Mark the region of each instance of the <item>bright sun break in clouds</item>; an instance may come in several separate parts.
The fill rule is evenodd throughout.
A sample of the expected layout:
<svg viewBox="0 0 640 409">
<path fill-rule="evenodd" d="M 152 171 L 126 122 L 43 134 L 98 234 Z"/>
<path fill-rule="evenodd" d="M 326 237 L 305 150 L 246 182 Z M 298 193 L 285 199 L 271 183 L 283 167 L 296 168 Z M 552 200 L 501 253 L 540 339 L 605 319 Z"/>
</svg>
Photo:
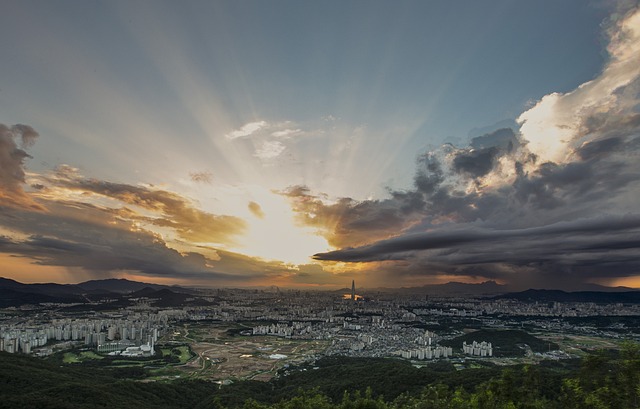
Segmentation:
<svg viewBox="0 0 640 409">
<path fill-rule="evenodd" d="M 247 219 L 249 226 L 241 246 L 237 250 L 249 255 L 269 260 L 279 260 L 293 264 L 306 264 L 312 262 L 311 255 L 321 249 L 329 248 L 326 239 L 314 233 L 312 228 L 301 226 L 295 223 L 295 215 L 285 198 L 266 189 L 259 187 L 253 187 L 250 194 L 255 198 L 255 203 L 259 204 L 263 217 L 256 217 L 255 214 Z"/>
</svg>

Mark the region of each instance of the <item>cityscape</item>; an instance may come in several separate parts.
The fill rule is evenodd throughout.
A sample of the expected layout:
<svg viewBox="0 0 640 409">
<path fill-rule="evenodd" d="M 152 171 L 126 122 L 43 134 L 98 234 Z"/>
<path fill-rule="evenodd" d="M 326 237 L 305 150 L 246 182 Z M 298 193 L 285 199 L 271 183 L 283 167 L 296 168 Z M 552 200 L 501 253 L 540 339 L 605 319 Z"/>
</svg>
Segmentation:
<svg viewBox="0 0 640 409">
<path fill-rule="evenodd" d="M 468 359 L 487 359 L 499 365 L 577 358 L 583 356 L 585 350 L 614 346 L 624 339 L 640 341 L 640 291 L 621 290 L 610 293 L 586 292 L 586 296 L 596 297 L 602 294 L 620 298 L 621 302 L 573 301 L 548 301 L 518 300 L 521 293 L 466 295 L 445 294 L 427 295 L 401 294 L 391 289 L 375 290 L 357 289 L 353 280 L 347 298 L 340 291 L 260 290 L 224 289 L 211 290 L 170 287 L 154 290 L 149 287 L 126 293 L 103 292 L 98 300 L 87 303 L 44 303 L 36 305 L 16 301 L 16 305 L 2 310 L 0 325 L 0 346 L 3 351 L 45 357 L 55 353 L 64 355 L 71 351 L 89 351 L 108 356 L 153 357 L 166 347 L 180 344 L 192 351 L 189 362 L 176 367 L 185 377 L 197 374 L 216 381 L 227 382 L 243 379 L 268 379 L 293 363 L 300 364 L 332 355 L 367 358 L 402 358 L 415 363 L 441 359 L 450 360 L 463 367 Z M 234 353 L 247 358 L 242 372 L 230 375 L 226 372 L 217 373 L 215 366 L 224 367 Z M 308 353 L 283 354 L 274 338 L 296 344 L 315 343 Z M 231 350 L 220 352 L 219 345 L 253 343 L 257 346 L 248 353 Z M 229 337 L 188 336 L 196 331 L 206 334 L 213 329 Z M 260 362 L 252 369 L 251 362 L 277 360 L 265 371 Z M 212 358 L 218 363 L 206 371 L 200 369 Z M 532 346 L 518 337 L 524 335 L 533 341 Z M 140 287 L 144 283 L 128 282 L 124 284 Z M 197 353 L 205 343 L 211 348 Z M 265 349 L 259 347 L 263 342 L 272 346 Z M 23 285 L 22 291 L 29 291 L 29 285 Z M 178 301 L 177 294 L 187 295 Z M 124 298 L 128 306 L 120 306 Z"/>
<path fill-rule="evenodd" d="M 383 0 L 0 0 L 0 409 L 640 409 L 640 0 L 461 0 L 457 1 Z"/>
</svg>

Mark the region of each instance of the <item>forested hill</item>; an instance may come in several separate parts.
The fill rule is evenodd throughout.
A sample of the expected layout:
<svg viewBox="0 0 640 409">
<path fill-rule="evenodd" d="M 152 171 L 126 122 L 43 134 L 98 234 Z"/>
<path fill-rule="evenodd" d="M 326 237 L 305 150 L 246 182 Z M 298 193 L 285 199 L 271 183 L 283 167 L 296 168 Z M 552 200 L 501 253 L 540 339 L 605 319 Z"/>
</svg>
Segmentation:
<svg viewBox="0 0 640 409">
<path fill-rule="evenodd" d="M 640 303 L 640 291 L 626 291 L 612 292 L 590 291 L 567 292 L 559 290 L 548 290 L 530 289 L 522 292 L 502 294 L 492 298 L 497 299 L 512 299 L 524 302 L 536 303 L 545 302 L 577 302 L 586 303 L 590 302 L 595 303 L 625 303 L 636 304 Z"/>
<path fill-rule="evenodd" d="M 63 365 L 54 360 L 45 361 L 31 357 L 0 353 L 0 408 L 55 408 L 64 409 L 97 408 L 176 409 L 183 408 L 206 409 L 238 408 L 249 409 L 392 409 L 415 408 L 434 409 L 563 408 L 596 408 L 637 409 L 640 404 L 640 347 L 629 342 L 621 352 L 601 352 L 593 354 L 572 366 L 570 362 L 550 363 L 534 366 L 491 367 L 457 370 L 445 361 L 418 369 L 404 361 L 389 359 L 325 358 L 310 366 L 289 369 L 289 374 L 268 382 L 241 381 L 222 387 L 215 383 L 196 380 L 181 380 L 169 382 L 147 382 L 132 378 L 144 378 L 144 373 L 129 370 Z"/>
</svg>

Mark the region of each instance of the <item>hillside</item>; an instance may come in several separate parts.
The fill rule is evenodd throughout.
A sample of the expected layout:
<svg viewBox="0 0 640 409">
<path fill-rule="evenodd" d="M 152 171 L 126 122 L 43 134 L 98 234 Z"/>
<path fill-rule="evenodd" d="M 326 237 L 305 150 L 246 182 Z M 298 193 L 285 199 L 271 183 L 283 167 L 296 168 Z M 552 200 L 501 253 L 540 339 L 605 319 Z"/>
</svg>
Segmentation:
<svg viewBox="0 0 640 409">
<path fill-rule="evenodd" d="M 567 292 L 559 290 L 548 290 L 531 289 L 521 292 L 504 294 L 493 297 L 495 299 L 512 299 L 524 302 L 579 302 L 586 303 L 590 302 L 595 303 L 626 303 L 635 304 L 640 303 L 640 291 L 621 291 L 617 292 L 589 291 Z"/>
<path fill-rule="evenodd" d="M 86 291 L 95 290 L 105 290 L 117 293 L 128 294 L 148 288 L 155 290 L 159 290 L 172 287 L 163 285 L 148 283 L 133 281 L 125 279 L 105 279 L 101 280 L 92 280 L 76 284 Z"/>
<path fill-rule="evenodd" d="M 27 284 L 4 278 L 0 278 L 0 308 L 15 307 L 27 304 L 54 303 L 88 303 L 106 299 L 111 300 L 113 309 L 129 306 L 129 298 L 146 297 L 154 300 L 155 305 L 165 307 L 181 306 L 188 299 L 192 299 L 192 304 L 203 305 L 211 304 L 192 296 L 193 291 L 182 287 L 151 284 L 121 279 L 94 280 L 76 284 L 61 284 L 49 283 Z M 101 305 L 99 308 L 109 308 L 109 305 Z M 98 308 L 93 305 L 92 309 Z M 79 306 L 75 309 L 83 307 Z"/>
<path fill-rule="evenodd" d="M 492 343 L 494 356 L 498 357 L 521 356 L 526 354 L 526 344 L 535 352 L 544 352 L 558 349 L 558 345 L 552 342 L 542 340 L 526 332 L 518 330 L 502 330 L 482 329 L 457 337 L 453 339 L 440 342 L 440 344 L 453 347 L 455 351 L 460 351 L 464 341 L 468 344 L 474 341 L 480 342 L 484 341 Z"/>
<path fill-rule="evenodd" d="M 269 382 L 238 381 L 226 386 L 194 379 L 159 382 L 144 382 L 124 378 L 132 374 L 139 376 L 139 371 L 129 371 L 125 368 L 113 369 L 75 364 L 63 365 L 56 359 L 46 360 L 0 352 L 0 409 L 40 408 L 77 409 L 83 408 L 138 409 L 238 409 L 402 409 L 419 408 L 430 409 L 531 408 L 559 409 L 572 408 L 605 408 L 628 409 L 637 408 L 640 392 L 637 387 L 640 382 L 640 346 L 627 342 L 620 353 L 600 352 L 588 356 L 577 366 L 572 362 L 551 362 L 530 366 L 490 367 L 456 370 L 449 362 L 437 362 L 422 368 L 416 368 L 404 361 L 392 359 L 367 359 L 336 357 L 326 358 L 298 367 L 290 367 L 281 373 L 280 377 Z"/>
</svg>

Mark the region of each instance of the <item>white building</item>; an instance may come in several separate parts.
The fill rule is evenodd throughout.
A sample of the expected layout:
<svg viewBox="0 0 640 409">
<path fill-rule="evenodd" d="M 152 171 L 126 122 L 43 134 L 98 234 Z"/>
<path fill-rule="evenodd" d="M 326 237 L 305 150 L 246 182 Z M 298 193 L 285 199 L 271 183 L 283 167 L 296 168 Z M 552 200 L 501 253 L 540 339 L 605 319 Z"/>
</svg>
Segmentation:
<svg viewBox="0 0 640 409">
<path fill-rule="evenodd" d="M 462 347 L 464 354 L 468 355 L 484 357 L 491 357 L 493 352 L 492 343 L 483 341 L 479 343 L 475 341 L 471 344 L 467 344 L 465 340 Z"/>
</svg>

